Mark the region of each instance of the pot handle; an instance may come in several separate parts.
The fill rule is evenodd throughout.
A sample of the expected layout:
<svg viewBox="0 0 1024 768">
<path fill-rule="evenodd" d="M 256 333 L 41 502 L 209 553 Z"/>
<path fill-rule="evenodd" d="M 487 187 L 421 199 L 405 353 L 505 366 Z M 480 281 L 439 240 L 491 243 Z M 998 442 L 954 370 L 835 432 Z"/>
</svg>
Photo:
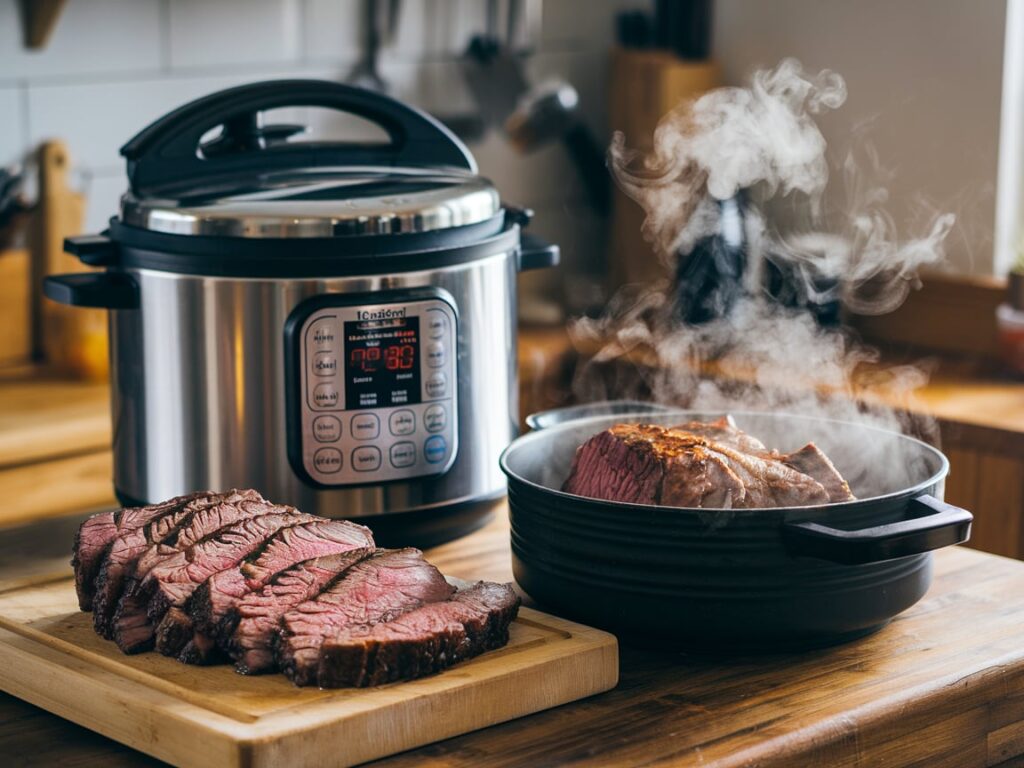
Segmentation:
<svg viewBox="0 0 1024 768">
<path fill-rule="evenodd" d="M 601 401 L 547 410 L 531 414 L 525 417 L 525 422 L 530 429 L 535 431 L 555 426 L 567 422 L 592 416 L 609 415 L 629 413 L 658 413 L 672 411 L 670 407 L 655 403 L 629 400 L 617 400 L 613 401 Z"/>
<path fill-rule="evenodd" d="M 450 130 L 429 115 L 382 94 L 349 85 L 319 80 L 278 80 L 249 84 L 223 90 L 187 103 L 150 124 L 121 148 L 121 154 L 126 158 L 131 189 L 136 195 L 151 195 L 183 185 L 196 186 L 199 179 L 217 180 L 234 175 L 263 174 L 298 168 L 338 166 L 374 166 L 451 169 L 476 173 L 476 165 L 468 149 Z M 306 129 L 301 125 L 260 125 L 260 112 L 286 107 L 323 107 L 360 117 L 382 127 L 389 137 L 388 143 L 344 142 L 287 142 L 289 137 Z M 205 134 L 222 125 L 221 136 L 203 142 Z"/>
<path fill-rule="evenodd" d="M 965 542 L 969 539 L 973 515 L 968 511 L 944 502 L 930 495 L 922 495 L 910 500 L 906 509 L 907 517 L 897 522 L 856 530 L 843 530 L 811 522 L 788 522 L 782 525 L 783 540 L 791 555 L 817 558 L 836 563 L 853 565 L 879 562 L 922 553 Z"/>
<path fill-rule="evenodd" d="M 521 237 L 521 246 L 518 256 L 518 272 L 557 266 L 560 260 L 560 249 L 558 245 L 550 243 L 535 235 L 524 233 Z"/>
<path fill-rule="evenodd" d="M 91 272 L 84 273 L 49 276 L 43 280 L 43 292 L 46 297 L 59 303 L 72 306 L 111 309 L 137 309 L 139 305 L 139 293 L 137 284 L 130 276 L 119 272 Z"/>
<path fill-rule="evenodd" d="M 109 238 L 107 233 L 95 235 L 82 235 L 66 238 L 63 244 L 65 252 L 77 256 L 81 262 L 87 265 L 96 267 L 113 265 L 118 259 L 118 251 L 117 244 Z"/>
</svg>

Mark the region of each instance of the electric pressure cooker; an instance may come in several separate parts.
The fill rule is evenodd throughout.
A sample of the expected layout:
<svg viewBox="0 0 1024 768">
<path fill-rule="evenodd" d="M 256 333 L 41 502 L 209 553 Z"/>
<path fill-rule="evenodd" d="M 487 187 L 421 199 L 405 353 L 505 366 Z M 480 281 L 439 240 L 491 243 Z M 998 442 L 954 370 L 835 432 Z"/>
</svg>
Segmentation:
<svg viewBox="0 0 1024 768">
<path fill-rule="evenodd" d="M 516 353 L 516 272 L 557 264 L 558 247 L 521 235 L 531 213 L 504 206 L 464 145 L 434 118 L 381 94 L 329 82 L 290 79 L 240 86 L 193 101 L 153 122 L 124 146 L 130 188 L 104 234 L 68 239 L 66 249 L 101 271 L 49 277 L 44 292 L 59 303 L 109 309 L 115 489 L 123 504 L 139 505 L 206 488 L 254 487 L 269 498 L 314 513 L 369 522 L 381 540 L 424 545 L 459 536 L 481 524 L 506 485 L 497 460 L 518 425 Z M 356 116 L 383 128 L 385 143 L 293 141 L 302 126 L 263 123 L 262 112 L 285 107 L 321 107 Z"/>
</svg>

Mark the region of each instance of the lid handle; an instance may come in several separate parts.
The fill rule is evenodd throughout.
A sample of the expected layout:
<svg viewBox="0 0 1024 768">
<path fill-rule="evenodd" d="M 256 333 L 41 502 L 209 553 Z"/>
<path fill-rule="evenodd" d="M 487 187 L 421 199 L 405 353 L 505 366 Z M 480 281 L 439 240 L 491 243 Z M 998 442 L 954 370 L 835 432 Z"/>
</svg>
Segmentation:
<svg viewBox="0 0 1024 768">
<path fill-rule="evenodd" d="M 449 169 L 453 168 L 476 173 L 476 165 L 467 147 L 450 131 L 432 116 L 379 93 L 349 85 L 317 80 L 275 80 L 234 87 L 191 101 L 153 122 L 122 147 L 132 191 L 141 196 L 172 190 L 177 186 L 194 185 L 197 180 L 291 169 L 355 165 Z M 389 144 L 335 141 L 289 143 L 284 139 L 302 126 L 270 126 L 256 129 L 258 112 L 284 107 L 322 107 L 361 117 L 381 127 L 389 136 Z M 220 125 L 228 135 L 217 141 L 216 151 L 204 152 L 200 144 L 204 134 Z"/>
</svg>

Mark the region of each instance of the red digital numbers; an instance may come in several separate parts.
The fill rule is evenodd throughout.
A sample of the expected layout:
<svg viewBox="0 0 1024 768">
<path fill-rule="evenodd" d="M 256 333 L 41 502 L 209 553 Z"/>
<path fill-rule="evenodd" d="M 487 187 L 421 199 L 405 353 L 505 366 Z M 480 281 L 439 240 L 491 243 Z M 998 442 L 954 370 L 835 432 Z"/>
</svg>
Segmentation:
<svg viewBox="0 0 1024 768">
<path fill-rule="evenodd" d="M 351 350 L 350 359 L 350 367 L 354 368 L 358 367 L 363 373 L 373 373 L 378 369 L 381 358 L 381 351 L 379 347 L 369 347 L 367 348 L 356 348 Z"/>
<path fill-rule="evenodd" d="M 411 369 L 414 364 L 414 346 L 410 344 L 404 344 L 400 345 L 393 345 L 386 348 L 385 355 L 385 366 L 388 371 L 406 370 Z"/>
<path fill-rule="evenodd" d="M 412 344 L 387 345 L 383 350 L 379 347 L 355 348 L 351 350 L 349 365 L 350 369 L 358 369 L 364 373 L 372 374 L 378 370 L 383 356 L 384 368 L 389 371 L 402 371 L 414 368 L 415 348 Z"/>
</svg>

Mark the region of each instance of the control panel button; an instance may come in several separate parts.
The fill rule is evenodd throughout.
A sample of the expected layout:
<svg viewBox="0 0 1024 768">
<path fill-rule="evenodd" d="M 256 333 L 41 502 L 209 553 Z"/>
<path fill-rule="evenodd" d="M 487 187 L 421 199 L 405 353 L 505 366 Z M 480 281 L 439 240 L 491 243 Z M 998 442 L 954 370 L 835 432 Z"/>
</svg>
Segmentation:
<svg viewBox="0 0 1024 768">
<path fill-rule="evenodd" d="M 314 388 L 313 395 L 313 401 L 316 407 L 321 408 L 331 408 L 337 406 L 339 399 L 339 393 L 337 389 L 333 384 L 327 383 L 321 383 Z"/>
<path fill-rule="evenodd" d="M 402 468 L 412 466 L 416 460 L 416 450 L 414 444 L 408 441 L 403 441 L 393 445 L 390 450 L 390 460 L 393 467 Z"/>
<path fill-rule="evenodd" d="M 342 428 L 340 420 L 333 416 L 319 416 L 313 422 L 312 429 L 314 437 L 318 442 L 326 443 L 337 442 L 341 436 Z"/>
<path fill-rule="evenodd" d="M 312 326 L 308 337 L 316 348 L 322 349 L 332 347 L 335 341 L 335 333 L 333 323 L 326 321 L 316 323 Z"/>
<path fill-rule="evenodd" d="M 427 439 L 424 444 L 424 455 L 428 463 L 439 463 L 444 459 L 446 452 L 446 443 L 443 437 L 436 435 Z"/>
<path fill-rule="evenodd" d="M 338 449 L 330 447 L 326 447 L 318 450 L 314 455 L 313 460 L 313 464 L 316 470 L 323 474 L 334 474 L 341 470 L 343 462 L 342 454 Z"/>
<path fill-rule="evenodd" d="M 380 422 L 377 415 L 370 413 L 353 415 L 351 422 L 351 433 L 354 438 L 358 440 L 368 440 L 377 438 L 380 433 Z"/>
<path fill-rule="evenodd" d="M 373 471 L 379 469 L 381 465 L 381 452 L 376 446 L 362 446 L 355 449 L 352 454 L 352 465 L 355 470 L 361 472 Z"/>
<path fill-rule="evenodd" d="M 432 374 L 426 379 L 425 390 L 428 396 L 432 398 L 437 398 L 445 396 L 448 390 L 448 384 L 446 375 L 440 371 Z"/>
<path fill-rule="evenodd" d="M 444 429 L 447 423 L 447 411 L 443 405 L 431 405 L 424 413 L 424 425 L 429 432 L 438 432 Z"/>
<path fill-rule="evenodd" d="M 389 419 L 389 428 L 392 435 L 401 436 L 412 434 L 415 430 L 416 426 L 415 414 L 411 410 L 405 409 L 401 409 L 392 413 Z"/>
<path fill-rule="evenodd" d="M 436 310 L 428 312 L 427 325 L 427 334 L 429 338 L 436 339 L 441 338 L 447 334 L 449 325 L 447 316 L 443 312 Z"/>
<path fill-rule="evenodd" d="M 318 352 L 315 356 L 313 362 L 313 371 L 316 376 L 323 377 L 330 377 L 336 375 L 338 366 L 336 357 L 331 352 Z"/>
<path fill-rule="evenodd" d="M 430 367 L 435 368 L 441 367 L 445 362 L 445 349 L 443 343 L 439 342 L 432 342 L 428 345 L 426 355 L 427 362 Z"/>
</svg>

